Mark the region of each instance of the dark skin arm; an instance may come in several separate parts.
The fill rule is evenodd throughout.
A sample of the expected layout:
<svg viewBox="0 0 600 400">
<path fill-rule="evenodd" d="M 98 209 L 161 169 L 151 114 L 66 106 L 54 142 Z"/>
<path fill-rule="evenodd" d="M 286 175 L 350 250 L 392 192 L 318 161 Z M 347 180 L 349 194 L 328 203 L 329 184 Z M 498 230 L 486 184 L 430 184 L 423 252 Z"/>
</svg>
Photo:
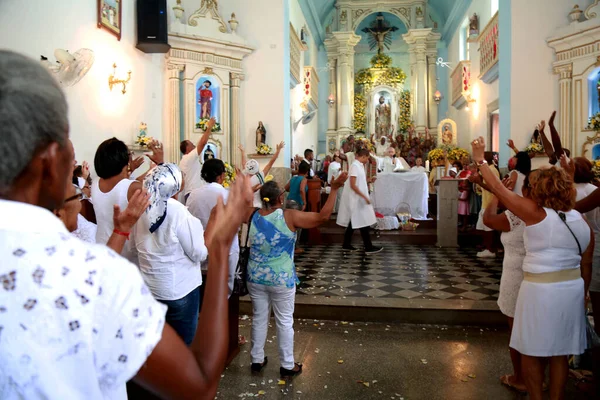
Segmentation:
<svg viewBox="0 0 600 400">
<path fill-rule="evenodd" d="M 206 126 L 205 132 L 203 134 L 199 140 L 199 141 L 196 147 L 196 150 L 200 156 L 202 152 L 207 144 L 213 128 L 216 122 L 216 120 L 213 116 L 209 121 Z"/>
<path fill-rule="evenodd" d="M 581 274 L 584 281 L 585 294 L 589 293 L 588 292 L 592 277 L 592 270 L 593 256 L 595 243 L 594 233 L 590 226 L 590 243 L 585 251 L 582 255 L 581 264 Z"/>
<path fill-rule="evenodd" d="M 558 161 L 554 154 L 555 154 L 554 149 L 552 145 L 546 136 L 544 132 L 545 126 L 545 121 L 542 120 L 538 127 L 537 131 L 539 131 L 540 137 L 541 137 L 545 153 L 548 155 L 549 161 L 551 165 L 553 165 Z"/>
<path fill-rule="evenodd" d="M 145 388 L 163 398 L 176 399 L 214 399 L 227 356 L 228 338 L 228 254 L 232 239 L 236 234 L 245 214 L 245 210 L 251 203 L 252 195 L 247 178 L 240 174 L 232 186 L 227 204 L 223 207 L 223 200 L 219 199 L 214 209 L 205 233 L 206 243 L 210 254 L 208 273 L 204 298 L 206 305 L 201 311 L 196 337 L 189 349 L 171 327 L 166 323 L 160 341 L 134 379 Z"/>
<path fill-rule="evenodd" d="M 154 141 L 147 146 L 153 153 L 147 156 L 151 162 L 157 165 L 164 163 L 164 150 L 160 142 Z M 138 190 L 143 190 L 142 182 L 147 173 L 146 172 L 129 186 L 128 193 L 128 200 L 130 200 Z"/>
<path fill-rule="evenodd" d="M 554 120 L 556 115 L 556 111 L 553 112 L 548 122 L 548 126 L 550 127 L 552 143 L 554 150 L 554 159 L 558 160 L 563 153 L 563 149 L 561 143 L 560 136 L 556 129 L 554 124 Z"/>
<path fill-rule="evenodd" d="M 591 211 L 600 206 L 600 189 L 596 189 L 588 196 L 581 200 L 576 203 L 575 209 L 581 213 L 585 213 Z"/>
</svg>

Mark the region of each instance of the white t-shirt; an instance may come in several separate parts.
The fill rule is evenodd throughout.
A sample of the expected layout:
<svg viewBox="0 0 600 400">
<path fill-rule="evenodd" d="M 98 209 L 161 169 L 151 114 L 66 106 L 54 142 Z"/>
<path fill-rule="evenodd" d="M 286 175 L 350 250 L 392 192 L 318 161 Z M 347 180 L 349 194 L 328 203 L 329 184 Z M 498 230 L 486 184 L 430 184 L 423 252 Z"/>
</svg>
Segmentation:
<svg viewBox="0 0 600 400">
<path fill-rule="evenodd" d="M 328 171 L 328 179 L 326 183 L 331 184 L 332 180 L 334 180 L 338 178 L 341 172 L 341 164 L 338 162 L 334 161 L 330 163 Z"/>
<path fill-rule="evenodd" d="M 201 177 L 202 164 L 197 149 L 195 149 L 182 157 L 179 166 L 184 175 L 184 189 L 182 193 L 184 197 L 190 193 L 195 189 L 205 185 L 204 181 Z"/>
<path fill-rule="evenodd" d="M 97 227 L 95 223 L 89 222 L 83 215 L 79 214 L 77 216 L 78 220 L 77 222 L 78 228 L 72 232 L 73 235 L 83 241 L 90 243 L 96 243 L 96 239 Z"/>
<path fill-rule="evenodd" d="M 208 223 L 212 209 L 216 206 L 218 197 L 221 196 L 225 205 L 227 202 L 229 191 L 221 185 L 217 183 L 211 183 L 194 190 L 190 195 L 186 204 L 191 214 L 200 220 L 203 226 L 206 227 Z M 230 249 L 230 254 L 239 253 L 239 244 L 238 237 L 235 236 Z"/>
<path fill-rule="evenodd" d="M 136 267 L 105 246 L 86 243 L 69 234 L 62 222 L 47 210 L 23 203 L 0 200 L 0 256 L 4 262 L 0 263 L 0 277 L 3 287 L 0 291 L 0 323 L 2 327 L 0 339 L 0 399 L 127 399 L 125 383 L 135 376 L 161 338 L 167 308 L 153 298 Z"/>
<path fill-rule="evenodd" d="M 161 300 L 174 300 L 181 299 L 202 284 L 202 279 L 200 263 L 206 259 L 208 252 L 204 242 L 204 232 L 202 223 L 189 212 L 186 207 L 176 200 L 170 198 L 167 203 L 167 213 L 164 221 L 154 233 L 149 233 L 150 223 L 147 214 L 143 214 L 134 227 L 133 239 L 138 252 L 140 270 L 146 282 L 155 298 Z"/>
<path fill-rule="evenodd" d="M 422 173 L 426 172 L 426 169 L 422 166 L 414 166 L 411 168 L 411 172 L 422 172 Z"/>
</svg>

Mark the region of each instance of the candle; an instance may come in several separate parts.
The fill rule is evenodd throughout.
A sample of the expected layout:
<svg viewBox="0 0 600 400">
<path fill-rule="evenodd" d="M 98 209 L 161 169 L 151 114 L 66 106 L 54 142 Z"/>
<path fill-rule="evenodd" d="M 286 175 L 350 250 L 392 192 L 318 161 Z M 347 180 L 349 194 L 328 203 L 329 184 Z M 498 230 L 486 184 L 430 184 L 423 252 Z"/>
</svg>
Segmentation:
<svg viewBox="0 0 600 400">
<path fill-rule="evenodd" d="M 428 160 L 426 160 L 425 167 L 425 168 L 428 172 L 430 169 L 430 161 Z"/>
</svg>

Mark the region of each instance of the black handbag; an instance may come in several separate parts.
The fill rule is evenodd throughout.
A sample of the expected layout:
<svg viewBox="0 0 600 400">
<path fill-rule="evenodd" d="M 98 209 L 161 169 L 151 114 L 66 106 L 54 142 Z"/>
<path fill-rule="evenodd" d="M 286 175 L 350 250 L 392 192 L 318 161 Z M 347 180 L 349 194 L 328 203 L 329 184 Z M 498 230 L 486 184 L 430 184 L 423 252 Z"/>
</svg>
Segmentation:
<svg viewBox="0 0 600 400">
<path fill-rule="evenodd" d="M 248 245 L 249 235 L 253 217 L 259 209 L 257 208 L 252 214 L 249 221 L 248 226 L 248 232 L 247 230 L 245 245 L 240 248 L 239 257 L 235 273 L 233 288 L 233 292 L 231 293 L 241 297 L 248 295 L 247 280 L 247 271 L 250 251 L 250 247 Z"/>
</svg>

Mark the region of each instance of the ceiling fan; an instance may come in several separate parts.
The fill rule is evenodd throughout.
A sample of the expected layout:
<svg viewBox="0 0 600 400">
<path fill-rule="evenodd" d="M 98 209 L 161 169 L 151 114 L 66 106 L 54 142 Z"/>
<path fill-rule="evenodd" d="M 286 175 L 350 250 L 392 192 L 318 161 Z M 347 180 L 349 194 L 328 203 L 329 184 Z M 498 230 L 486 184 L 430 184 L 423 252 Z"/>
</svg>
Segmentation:
<svg viewBox="0 0 600 400">
<path fill-rule="evenodd" d="M 41 63 L 52 73 L 62 86 L 66 87 L 75 85 L 78 82 L 85 76 L 92 66 L 94 62 L 94 52 L 89 49 L 83 48 L 72 54 L 66 50 L 60 49 L 55 50 L 54 55 L 56 59 L 56 63 L 51 63 L 48 58 L 42 55 L 41 58 Z"/>
</svg>

